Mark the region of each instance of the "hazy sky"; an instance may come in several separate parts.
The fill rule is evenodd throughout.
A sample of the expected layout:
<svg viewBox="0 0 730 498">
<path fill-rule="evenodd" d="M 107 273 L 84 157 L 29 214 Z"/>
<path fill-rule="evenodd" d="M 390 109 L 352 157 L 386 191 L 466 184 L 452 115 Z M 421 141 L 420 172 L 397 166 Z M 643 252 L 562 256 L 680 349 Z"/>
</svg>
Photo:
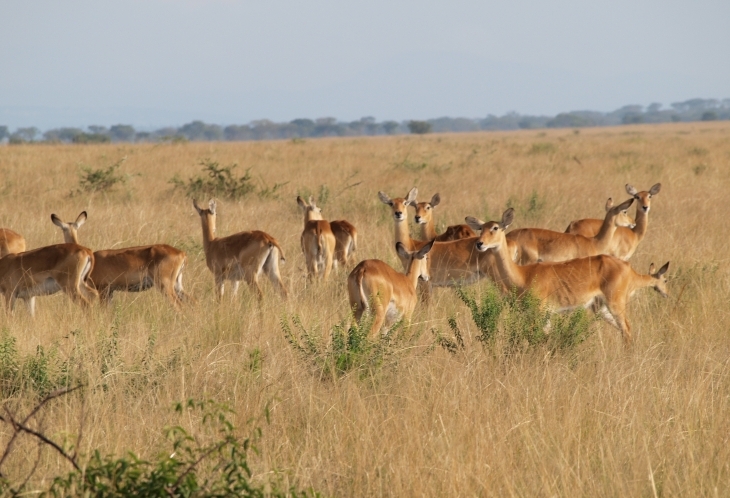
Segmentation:
<svg viewBox="0 0 730 498">
<path fill-rule="evenodd" d="M 0 6 L 0 125 L 41 127 L 131 124 L 139 128 L 181 124 L 196 119 L 223 124 L 243 124 L 259 118 L 277 121 L 330 116 L 347 121 L 365 116 L 396 120 L 451 116 L 480 117 L 512 111 L 533 114 L 548 114 L 577 109 L 612 110 L 626 104 L 668 103 L 695 98 L 730 98 L 730 0 L 452 0 L 442 2 L 387 0 L 350 1 L 236 0 L 63 0 L 4 0 Z"/>
</svg>

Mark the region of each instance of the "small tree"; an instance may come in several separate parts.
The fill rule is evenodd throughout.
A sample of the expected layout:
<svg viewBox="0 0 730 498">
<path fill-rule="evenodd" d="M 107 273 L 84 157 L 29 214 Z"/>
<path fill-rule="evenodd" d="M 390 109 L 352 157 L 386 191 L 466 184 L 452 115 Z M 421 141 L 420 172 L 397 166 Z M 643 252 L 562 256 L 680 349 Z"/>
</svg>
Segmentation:
<svg viewBox="0 0 730 498">
<path fill-rule="evenodd" d="M 399 124 L 395 121 L 387 121 L 381 124 L 386 134 L 390 135 L 394 134 L 399 126 Z"/>
<path fill-rule="evenodd" d="M 432 127 L 431 123 L 425 121 L 421 121 L 411 120 L 408 124 L 408 128 L 412 134 L 426 134 L 431 132 Z"/>
<path fill-rule="evenodd" d="M 109 134 L 112 141 L 116 141 L 127 142 L 133 141 L 136 133 L 134 128 L 130 125 L 125 125 L 119 124 L 112 126 L 109 130 Z"/>
<path fill-rule="evenodd" d="M 30 142 L 34 141 L 36 137 L 40 134 L 40 130 L 35 127 L 27 127 L 23 128 L 19 128 L 11 135 L 11 139 L 14 138 L 21 142 Z"/>
</svg>

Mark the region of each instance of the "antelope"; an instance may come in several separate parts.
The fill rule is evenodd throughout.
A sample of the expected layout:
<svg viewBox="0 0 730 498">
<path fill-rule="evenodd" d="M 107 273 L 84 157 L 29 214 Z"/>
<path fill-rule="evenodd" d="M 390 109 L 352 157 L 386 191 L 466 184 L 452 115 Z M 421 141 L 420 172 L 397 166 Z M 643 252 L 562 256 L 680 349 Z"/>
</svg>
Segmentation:
<svg viewBox="0 0 730 498">
<path fill-rule="evenodd" d="M 215 237 L 216 221 L 216 200 L 210 199 L 208 209 L 201 209 L 194 199 L 193 204 L 201 219 L 203 234 L 203 245 L 207 266 L 214 275 L 217 300 L 221 300 L 224 293 L 224 285 L 226 280 L 231 280 L 233 284 L 233 298 L 237 295 L 240 280 L 245 280 L 257 294 L 260 302 L 263 298 L 263 293 L 258 282 L 262 273 L 266 273 L 272 284 L 276 288 L 283 298 L 287 299 L 287 292 L 281 280 L 279 268 L 279 260 L 285 262 L 283 251 L 275 238 L 262 231 L 241 232 L 222 238 Z"/>
<path fill-rule="evenodd" d="M 374 310 L 374 317 L 370 332 L 371 336 L 377 334 L 384 326 L 389 327 L 402 317 L 409 323 L 418 299 L 416 289 L 419 278 L 427 281 L 429 277 L 427 259 L 427 255 L 434 245 L 433 239 L 416 251 L 408 251 L 402 243 L 396 243 L 396 252 L 404 259 L 409 260 L 405 274 L 398 272 L 389 265 L 380 260 L 370 259 L 360 262 L 349 275 L 347 281 L 350 306 L 354 310 L 355 318 L 360 323 L 364 313 L 372 306 Z"/>
<path fill-rule="evenodd" d="M 435 230 L 435 222 L 433 216 L 433 212 L 435 208 L 440 202 L 440 194 L 434 194 L 429 202 L 416 202 L 410 204 L 415 207 L 416 212 L 414 220 L 421 227 L 421 240 L 434 240 L 441 242 L 462 239 L 476 236 L 475 232 L 467 225 L 456 225 L 448 226 L 444 234 L 438 235 Z"/>
<path fill-rule="evenodd" d="M 309 197 L 309 203 L 305 202 L 301 197 L 297 195 L 297 202 L 304 212 L 304 228 L 300 240 L 306 263 L 309 279 L 321 276 L 326 280 L 329 276 L 333 265 L 336 242 L 336 238 L 329 222 L 322 219 L 321 208 L 317 207 L 312 197 Z"/>
<path fill-rule="evenodd" d="M 19 234 L 7 228 L 0 228 L 0 257 L 3 257 L 8 254 L 13 254 L 23 252 L 26 250 L 26 243 L 24 238 Z"/>
<path fill-rule="evenodd" d="M 515 230 L 507 234 L 507 239 L 512 240 L 519 244 L 520 250 L 520 264 L 527 264 L 541 262 L 552 262 L 561 261 L 607 253 L 613 236 L 617 228 L 616 223 L 620 213 L 628 209 L 635 199 L 631 198 L 626 201 L 609 209 L 598 234 L 590 238 L 581 235 L 577 235 L 536 228 L 526 228 Z"/>
<path fill-rule="evenodd" d="M 449 286 L 470 284 L 484 277 L 491 278 L 497 285 L 504 286 L 496 266 L 496 261 L 494 255 L 490 253 L 479 253 L 474 247 L 477 237 L 444 242 L 435 242 L 430 252 L 427 262 L 430 277 L 429 281 L 424 283 L 425 300 L 430 297 L 430 286 Z M 392 199 L 382 191 L 378 193 L 379 199 L 385 204 L 391 207 L 395 223 L 395 242 L 402 244 L 407 251 L 414 252 L 425 246 L 428 242 L 415 240 L 410 237 L 405 213 L 407 206 L 415 201 L 418 189 L 412 188 L 406 198 L 396 198 Z M 410 260 L 402 253 L 397 253 L 406 271 Z M 516 258 L 516 243 L 508 241 L 511 247 L 512 255 Z"/>
<path fill-rule="evenodd" d="M 669 261 L 656 272 L 652 263 L 649 275 L 638 274 L 627 263 L 609 255 L 597 255 L 560 262 L 539 263 L 520 266 L 513 261 L 507 248 L 505 231 L 513 221 L 515 211 L 511 208 L 503 213 L 501 222 L 492 221 L 485 223 L 470 216 L 466 220 L 472 228 L 481 228 L 481 234 L 475 245 L 478 252 L 492 252 L 496 255 L 497 266 L 504 280 L 520 294 L 531 290 L 550 311 L 565 311 L 581 307 L 591 308 L 594 302 L 602 301 L 601 313 L 606 320 L 620 330 L 627 347 L 632 341 L 631 327 L 626 317 L 627 302 L 634 292 L 645 287 L 652 287 L 663 296 L 667 297 L 666 273 L 669 266 Z"/>
<path fill-rule="evenodd" d="M 70 243 L 47 246 L 29 251 L 6 255 L 0 259 L 0 293 L 4 294 L 7 310 L 12 313 L 16 299 L 26 299 L 31 315 L 35 316 L 35 297 L 53 294 L 60 291 L 64 292 L 76 303 L 84 307 L 88 306 L 92 300 L 98 298 L 98 292 L 86 284 L 86 280 L 94 267 L 94 256 L 90 249 Z"/>
<path fill-rule="evenodd" d="M 410 238 L 406 215 L 406 206 L 415 204 L 418 191 L 414 186 L 405 198 L 396 198 L 392 199 L 382 191 L 378 192 L 378 196 L 381 202 L 391 207 L 395 224 L 395 242 L 401 242 L 407 250 L 414 251 L 425 245 L 428 241 L 421 241 Z M 461 244 L 447 245 L 447 242 L 437 242 L 430 258 L 431 264 L 431 281 L 435 285 L 439 285 L 440 279 L 433 275 L 438 270 L 433 265 L 438 261 L 440 265 L 451 265 L 460 268 L 468 273 L 467 267 L 475 268 L 476 260 L 469 262 L 470 255 L 473 251 L 468 244 Z M 517 258 L 518 245 L 512 241 L 507 242 Z M 467 249 L 458 256 L 448 256 L 448 251 L 459 251 L 462 247 Z M 399 255 L 405 271 L 407 261 Z M 457 240 L 470 240 L 466 238 Z M 440 251 L 444 251 L 443 257 Z"/>
<path fill-rule="evenodd" d="M 578 220 L 572 221 L 566 229 L 564 233 L 579 234 L 585 237 L 592 237 L 598 234 L 602 225 L 604 220 L 598 219 L 582 219 Z M 634 219 L 625 211 L 621 211 L 616 220 L 617 227 L 622 227 L 634 228 L 636 223 Z M 605 210 L 607 214 L 614 205 L 612 198 L 609 198 L 605 205 Z M 618 233 L 618 228 L 617 231 L 614 235 L 615 238 Z M 594 224 L 595 226 L 595 230 L 591 229 Z"/>
<path fill-rule="evenodd" d="M 334 263 L 335 267 L 338 263 L 345 268 L 354 257 L 354 253 L 357 248 L 357 230 L 352 224 L 345 220 L 330 221 L 330 226 L 336 241 L 334 253 Z"/>
<path fill-rule="evenodd" d="M 94 252 L 95 264 L 89 276 L 90 283 L 99 293 L 101 301 L 105 303 L 111 302 L 114 292 L 120 291 L 133 292 L 145 291 L 154 286 L 169 299 L 173 306 L 179 310 L 183 301 L 187 299 L 182 283 L 183 271 L 186 261 L 186 253 L 166 244 L 151 245 L 99 251 Z M 65 243 L 78 243 L 78 230 L 87 221 L 87 213 L 83 210 L 73 222 L 64 222 L 55 214 L 51 214 L 51 221 L 62 230 Z"/>
<path fill-rule="evenodd" d="M 625 261 L 629 260 L 644 237 L 648 226 L 648 214 L 650 210 L 652 197 L 658 194 L 661 188 L 661 183 L 657 183 L 648 191 L 638 192 L 630 183 L 625 186 L 627 193 L 637 200 L 637 207 L 634 227 L 623 227 L 616 229 L 607 253 Z M 583 235 L 589 237 L 600 230 L 599 220 L 589 219 L 584 219 L 571 222 L 566 232 Z"/>
</svg>

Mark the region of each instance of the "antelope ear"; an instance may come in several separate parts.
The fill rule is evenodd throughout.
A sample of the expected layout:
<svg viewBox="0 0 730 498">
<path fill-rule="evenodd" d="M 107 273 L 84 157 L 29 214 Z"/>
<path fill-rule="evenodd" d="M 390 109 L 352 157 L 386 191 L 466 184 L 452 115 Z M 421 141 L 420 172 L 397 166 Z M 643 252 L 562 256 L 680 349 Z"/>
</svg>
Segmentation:
<svg viewBox="0 0 730 498">
<path fill-rule="evenodd" d="M 316 207 L 315 204 L 315 202 L 312 195 L 310 195 L 308 201 L 310 206 L 312 207 Z"/>
<path fill-rule="evenodd" d="M 633 196 L 637 195 L 638 191 L 631 185 L 629 184 L 627 184 L 625 185 L 626 191 L 629 195 Z"/>
<path fill-rule="evenodd" d="M 200 216 L 202 214 L 202 210 L 198 205 L 196 199 L 193 199 L 193 205 L 196 210 Z"/>
<path fill-rule="evenodd" d="M 512 224 L 514 217 L 514 208 L 508 208 L 503 214 L 502 220 L 500 224 L 502 229 L 504 230 Z"/>
<path fill-rule="evenodd" d="M 469 226 L 471 228 L 475 231 L 481 231 L 484 224 L 484 222 L 476 218 L 471 216 L 467 216 L 465 219 L 466 222 Z"/>
<path fill-rule="evenodd" d="M 658 184 L 653 185 L 649 191 L 649 193 L 653 196 L 659 193 L 661 188 L 661 183 L 656 183 Z"/>
<path fill-rule="evenodd" d="M 87 219 L 87 215 L 86 211 L 82 211 L 77 218 L 75 222 L 77 228 L 79 228 L 85 223 Z"/>
<path fill-rule="evenodd" d="M 63 228 L 64 226 L 64 224 L 57 215 L 53 214 L 51 214 L 51 219 L 53 224 L 57 225 L 59 227 Z"/>
<path fill-rule="evenodd" d="M 408 258 L 411 254 L 405 247 L 402 242 L 397 242 L 396 245 L 396 251 L 398 255 L 404 258 Z"/>
<path fill-rule="evenodd" d="M 213 199 L 212 198 L 209 202 L 209 209 L 212 215 L 215 215 L 216 213 L 216 208 L 217 202 Z"/>
<path fill-rule="evenodd" d="M 633 203 L 635 199 L 632 197 L 612 209 L 612 211 L 616 214 L 629 208 Z"/>
<path fill-rule="evenodd" d="M 432 248 L 434 244 L 436 239 L 432 239 L 432 240 L 420 249 L 418 251 L 415 255 L 414 257 L 417 259 L 423 259 L 426 255 Z"/>
<path fill-rule="evenodd" d="M 653 276 L 655 272 L 655 264 L 652 262 L 650 265 L 649 270 L 649 274 Z"/>
<path fill-rule="evenodd" d="M 430 202 L 430 203 L 432 207 L 436 207 L 440 202 L 440 197 L 439 193 L 435 193 L 437 194 L 434 194 Z"/>
<path fill-rule="evenodd" d="M 413 187 L 409 192 L 406 198 L 406 205 L 411 204 L 415 204 L 418 192 L 418 191 L 417 187 Z"/>
<path fill-rule="evenodd" d="M 381 191 L 378 191 L 378 196 L 381 202 L 387 205 L 393 206 L 392 205 L 393 203 L 391 199 L 388 195 Z"/>
<path fill-rule="evenodd" d="M 608 198 L 608 199 L 605 205 L 605 211 L 607 211 L 607 212 L 612 208 L 614 203 L 612 198 Z"/>
<path fill-rule="evenodd" d="M 662 266 L 656 274 L 658 277 L 663 275 L 668 271 L 669 265 L 669 261 Z"/>
<path fill-rule="evenodd" d="M 301 208 L 306 209 L 307 205 L 305 201 L 299 196 L 297 196 L 297 200 L 296 198 L 297 203 Z"/>
</svg>

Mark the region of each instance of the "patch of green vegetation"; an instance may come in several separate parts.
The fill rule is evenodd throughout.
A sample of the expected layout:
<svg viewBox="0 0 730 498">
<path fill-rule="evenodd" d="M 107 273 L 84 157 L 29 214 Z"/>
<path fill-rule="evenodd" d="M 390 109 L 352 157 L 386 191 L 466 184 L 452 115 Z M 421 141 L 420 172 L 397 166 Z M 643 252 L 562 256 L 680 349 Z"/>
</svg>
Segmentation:
<svg viewBox="0 0 730 498">
<path fill-rule="evenodd" d="M 118 172 L 119 168 L 126 159 L 126 156 L 106 167 L 96 168 L 85 165 L 80 166 L 81 171 L 79 174 L 79 186 L 75 193 L 92 193 L 99 192 L 106 193 L 112 191 L 118 186 L 126 183 L 130 175 L 123 174 Z"/>
<path fill-rule="evenodd" d="M 701 175 L 707 170 L 708 166 L 706 163 L 702 163 L 695 165 L 692 169 L 692 170 L 696 176 L 700 176 Z"/>
<path fill-rule="evenodd" d="M 524 202 L 520 202 L 513 197 L 508 198 L 506 205 L 506 208 L 514 208 L 518 214 L 520 218 L 524 218 L 533 221 L 537 219 L 541 216 L 546 205 L 546 200 L 534 190 Z"/>
<path fill-rule="evenodd" d="M 72 365 L 69 361 L 61 359 L 57 346 L 53 345 L 47 350 L 38 345 L 34 354 L 21 356 L 17 349 L 16 338 L 10 335 L 7 330 L 3 330 L 0 340 L 0 393 L 4 399 L 10 398 L 22 393 L 31 393 L 36 397 L 41 398 L 56 390 L 68 386 L 72 379 L 71 371 Z"/>
<path fill-rule="evenodd" d="M 496 347 L 504 347 L 503 354 L 525 352 L 539 348 L 545 348 L 552 354 L 570 352 L 590 336 L 595 318 L 588 316 L 586 310 L 581 308 L 566 314 L 553 314 L 543 308 L 538 298 L 531 293 L 520 295 L 514 290 L 504 296 L 493 286 L 489 286 L 478 299 L 474 294 L 462 288 L 456 288 L 456 294 L 469 310 L 473 321 L 479 333 L 475 338 L 487 349 L 497 354 Z M 451 317 L 448 323 L 455 339 L 439 337 L 439 344 L 451 353 L 464 348 L 462 333 L 457 324 L 455 318 Z"/>
<path fill-rule="evenodd" d="M 174 190 L 182 190 L 188 198 L 195 198 L 214 197 L 235 200 L 241 199 L 256 190 L 249 167 L 242 176 L 235 176 L 234 171 L 238 165 L 234 163 L 228 166 L 222 166 L 219 162 L 208 159 L 200 161 L 203 175 L 198 175 L 190 178 L 184 182 L 177 174 L 168 182 L 173 185 Z"/>
<path fill-rule="evenodd" d="M 534 155 L 541 154 L 547 154 L 555 152 L 556 149 L 555 144 L 548 142 L 538 142 L 533 144 L 528 151 L 528 154 Z"/>
<path fill-rule="evenodd" d="M 691 155 L 698 156 L 704 156 L 708 154 L 709 153 L 708 149 L 700 147 L 693 147 L 687 152 Z"/>
<path fill-rule="evenodd" d="M 373 316 L 366 314 L 360 324 L 350 317 L 333 326 L 330 331 L 328 342 L 322 339 L 322 333 L 316 328 L 308 330 L 297 315 L 290 317 L 284 316 L 281 320 L 281 327 L 287 340 L 313 367 L 320 376 L 333 379 L 355 371 L 363 376 L 375 373 L 382 367 L 386 359 L 395 353 L 395 345 L 402 340 L 398 332 L 403 326 L 402 321 L 395 324 L 390 331 L 378 340 L 373 340 L 368 337 L 372 324 Z M 417 339 L 417 334 L 409 339 L 411 341 Z"/>
<path fill-rule="evenodd" d="M 249 463 L 251 453 L 259 454 L 257 446 L 262 436 L 262 430 L 256 426 L 248 436 L 242 436 L 231 420 L 234 412 L 224 404 L 208 401 L 204 402 L 189 400 L 184 403 L 177 403 L 174 408 L 182 423 L 188 424 L 190 420 L 199 420 L 199 427 L 195 434 L 178 425 L 166 427 L 163 432 L 170 446 L 154 458 L 144 460 L 131 451 L 120 457 L 104 455 L 97 449 L 87 458 L 79 457 L 76 452 L 70 453 L 63 447 L 41 433 L 32 433 L 42 445 L 54 448 L 74 470 L 53 478 L 48 488 L 28 493 L 48 497 L 92 496 L 103 498 L 119 498 L 131 496 L 160 497 L 193 497 L 202 498 L 225 497 L 312 497 L 320 495 L 311 489 L 302 490 L 284 485 L 280 474 L 276 472 L 266 472 L 267 478 L 255 477 Z M 15 484 L 3 475 L 0 479 L 0 492 L 4 496 L 17 496 L 26 492 L 27 481 Z M 27 418 L 13 416 L 13 420 L 24 420 L 19 424 L 13 423 L 15 437 L 26 428 Z M 33 414 L 41 409 L 51 397 L 44 399 L 34 410 Z M 266 422 L 270 421 L 268 407 L 265 412 Z"/>
</svg>

